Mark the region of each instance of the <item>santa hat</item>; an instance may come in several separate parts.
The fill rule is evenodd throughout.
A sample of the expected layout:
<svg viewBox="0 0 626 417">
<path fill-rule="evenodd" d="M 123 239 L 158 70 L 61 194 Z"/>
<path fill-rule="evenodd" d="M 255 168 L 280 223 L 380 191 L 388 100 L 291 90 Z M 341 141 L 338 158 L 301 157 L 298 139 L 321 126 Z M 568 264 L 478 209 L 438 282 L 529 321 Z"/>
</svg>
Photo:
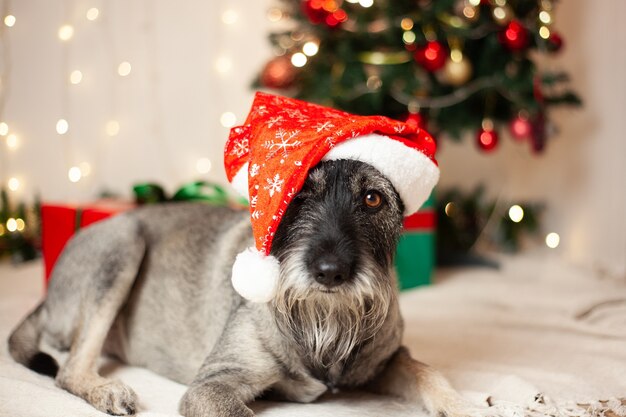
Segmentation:
<svg viewBox="0 0 626 417">
<path fill-rule="evenodd" d="M 439 170 L 434 158 L 435 144 L 431 136 L 417 126 L 380 116 L 358 116 L 341 111 L 293 99 L 259 92 L 255 96 L 251 110 L 244 124 L 232 129 L 225 147 L 225 166 L 228 179 L 236 190 L 249 200 L 251 219 L 255 245 L 237 256 L 232 272 L 232 284 L 240 295 L 253 302 L 269 302 L 275 295 L 280 267 L 278 260 L 270 254 L 274 234 L 289 204 L 302 187 L 310 170 L 321 161 L 344 159 L 358 160 L 370 164 L 390 180 L 404 203 L 406 216 L 415 213 L 428 197 L 439 178 Z"/>
</svg>

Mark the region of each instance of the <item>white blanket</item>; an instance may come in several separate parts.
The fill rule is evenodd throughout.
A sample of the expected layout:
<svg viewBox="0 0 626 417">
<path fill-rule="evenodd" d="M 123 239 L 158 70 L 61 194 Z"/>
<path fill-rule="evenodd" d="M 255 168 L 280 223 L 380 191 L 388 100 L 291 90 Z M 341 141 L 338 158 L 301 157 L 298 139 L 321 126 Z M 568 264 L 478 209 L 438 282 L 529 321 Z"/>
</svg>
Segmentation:
<svg viewBox="0 0 626 417">
<path fill-rule="evenodd" d="M 626 284 L 608 281 L 552 260 L 535 257 L 504 258 L 501 270 L 465 269 L 438 272 L 436 285 L 402 293 L 401 304 L 406 323 L 405 342 L 415 357 L 442 370 L 465 396 L 478 403 L 485 403 L 488 397 L 501 415 L 510 416 L 602 416 L 626 415 L 626 409 L 620 399 L 626 398 Z M 11 330 L 25 313 L 36 304 L 42 293 L 42 265 L 37 262 L 19 267 L 0 266 L 0 416 L 25 417 L 105 416 L 80 399 L 56 387 L 51 378 L 38 375 L 13 362 L 8 354 L 5 342 Z M 260 417 L 327 416 L 337 417 L 426 416 L 419 407 L 391 398 L 356 392 L 325 396 L 314 404 L 255 402 L 252 407 Z M 126 382 L 136 391 L 140 399 L 139 417 L 176 416 L 178 401 L 186 388 L 146 370 L 109 362 L 104 365 L 103 372 Z"/>
</svg>

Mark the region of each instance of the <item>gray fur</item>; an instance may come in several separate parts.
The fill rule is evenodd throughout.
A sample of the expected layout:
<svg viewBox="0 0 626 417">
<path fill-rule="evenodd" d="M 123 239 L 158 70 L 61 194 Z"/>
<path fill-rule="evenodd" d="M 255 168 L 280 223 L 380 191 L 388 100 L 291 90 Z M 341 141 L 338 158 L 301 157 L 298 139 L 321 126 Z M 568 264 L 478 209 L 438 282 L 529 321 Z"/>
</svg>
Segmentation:
<svg viewBox="0 0 626 417">
<path fill-rule="evenodd" d="M 46 299 L 13 333 L 9 341 L 11 355 L 26 366 L 45 347 L 70 353 L 56 376 L 57 384 L 109 414 L 127 415 L 136 411 L 136 394 L 122 383 L 98 376 L 95 361 L 102 351 L 132 365 L 143 366 L 190 387 L 179 404 L 183 416 L 226 417 L 253 416 L 246 404 L 269 390 L 292 401 L 311 402 L 329 389 L 364 387 L 409 398 L 408 388 L 434 413 L 445 412 L 450 417 L 468 415 L 464 403 L 440 375 L 412 359 L 399 348 L 403 330 L 392 269 L 393 250 L 401 229 L 403 206 L 391 184 L 374 168 L 352 160 L 321 163 L 311 174 L 297 201 L 290 206 L 276 235 L 272 253 L 281 260 L 281 274 L 277 299 L 265 305 L 244 301 L 230 285 L 231 267 L 238 252 L 253 244 L 248 213 L 221 207 L 187 203 L 166 204 L 141 208 L 91 226 L 73 237 L 55 266 Z M 352 256 L 354 274 L 347 283 L 328 289 L 311 279 L 307 255 L 320 247 Z M 375 189 L 384 196 L 385 206 L 375 212 L 362 207 L 363 192 Z"/>
</svg>

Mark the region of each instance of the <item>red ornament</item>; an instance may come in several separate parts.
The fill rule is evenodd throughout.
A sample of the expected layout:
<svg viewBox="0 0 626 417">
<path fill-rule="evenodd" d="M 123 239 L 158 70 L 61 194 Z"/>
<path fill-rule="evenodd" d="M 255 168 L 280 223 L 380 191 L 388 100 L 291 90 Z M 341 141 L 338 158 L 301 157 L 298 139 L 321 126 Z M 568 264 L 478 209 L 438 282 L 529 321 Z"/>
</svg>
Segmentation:
<svg viewBox="0 0 626 417">
<path fill-rule="evenodd" d="M 339 7 L 341 1 L 331 0 L 304 0 L 302 3 L 302 12 L 306 15 L 310 22 L 317 25 L 323 23 L 330 27 L 336 27 L 348 19 L 347 13 Z"/>
<path fill-rule="evenodd" d="M 261 73 L 260 81 L 262 85 L 268 88 L 281 89 L 290 87 L 295 79 L 296 70 L 292 64 L 289 57 L 285 56 L 280 56 L 271 60 L 266 64 Z"/>
<path fill-rule="evenodd" d="M 551 34 L 548 39 L 547 42 L 547 47 L 550 52 L 554 53 L 558 52 L 562 49 L 563 45 L 563 40 L 561 36 L 556 32 L 551 32 Z"/>
<path fill-rule="evenodd" d="M 477 143 L 480 148 L 481 149 L 486 152 L 490 152 L 494 150 L 498 143 L 498 134 L 493 128 L 489 128 L 481 127 L 477 133 Z"/>
<path fill-rule="evenodd" d="M 434 72 L 442 68 L 445 64 L 448 53 L 446 48 L 439 42 L 435 41 L 429 41 L 427 44 L 417 49 L 414 55 L 414 59 L 429 72 Z"/>
<path fill-rule="evenodd" d="M 520 115 L 511 121 L 510 126 L 510 130 L 513 137 L 518 140 L 523 140 L 528 138 L 531 134 L 532 130 L 532 126 L 528 118 Z"/>
<path fill-rule="evenodd" d="M 506 47 L 512 51 L 516 51 L 524 49 L 528 44 L 529 39 L 528 32 L 524 26 L 520 22 L 516 20 L 512 20 L 499 35 L 500 42 Z"/>
</svg>

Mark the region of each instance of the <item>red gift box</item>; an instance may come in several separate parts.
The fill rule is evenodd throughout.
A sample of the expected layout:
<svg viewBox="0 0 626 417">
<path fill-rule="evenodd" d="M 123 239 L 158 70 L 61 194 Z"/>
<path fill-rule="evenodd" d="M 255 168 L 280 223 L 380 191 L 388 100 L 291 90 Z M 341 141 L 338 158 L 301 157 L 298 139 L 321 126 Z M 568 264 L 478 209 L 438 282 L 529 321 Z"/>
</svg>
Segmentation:
<svg viewBox="0 0 626 417">
<path fill-rule="evenodd" d="M 47 285 L 54 265 L 69 239 L 80 229 L 104 219 L 135 207 L 135 203 L 124 202 L 116 200 L 102 200 L 83 205 L 75 204 L 43 204 L 41 210 L 42 232 L 42 249 L 45 267 L 45 281 Z"/>
</svg>

